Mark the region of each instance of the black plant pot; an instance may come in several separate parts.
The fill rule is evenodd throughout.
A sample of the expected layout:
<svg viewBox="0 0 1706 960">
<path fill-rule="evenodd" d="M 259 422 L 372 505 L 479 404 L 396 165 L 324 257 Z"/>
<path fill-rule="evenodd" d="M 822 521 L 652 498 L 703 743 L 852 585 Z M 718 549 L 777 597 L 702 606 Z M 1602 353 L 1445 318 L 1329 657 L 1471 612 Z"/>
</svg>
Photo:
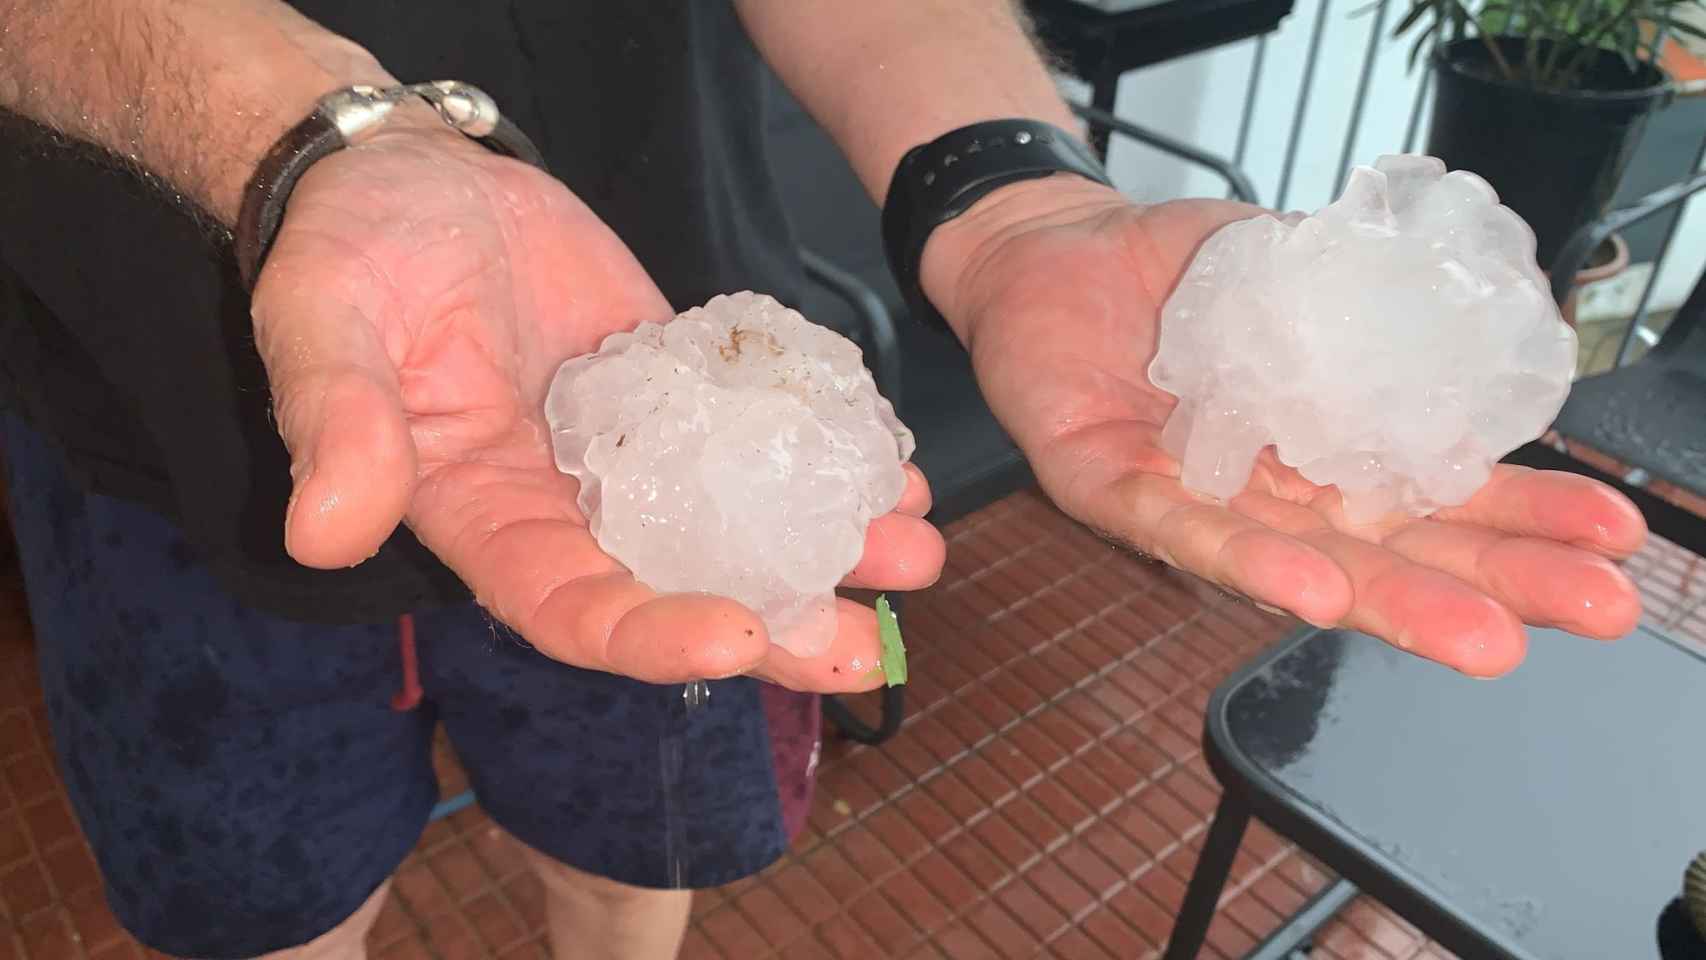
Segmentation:
<svg viewBox="0 0 1706 960">
<path fill-rule="evenodd" d="M 1563 92 L 1542 91 L 1502 78 L 1483 40 L 1476 37 L 1443 45 L 1434 55 L 1434 106 L 1426 150 L 1453 170 L 1464 169 L 1488 180 L 1504 203 L 1526 220 L 1536 233 L 1540 267 L 1550 270 L 1562 246 L 1575 231 L 1605 213 L 1649 115 L 1671 96 L 1672 87 L 1663 73 L 1644 61 L 1633 74 L 1619 55 L 1603 51 L 1581 75 L 1580 89 Z M 1509 63 L 1523 63 L 1523 40 L 1501 37 L 1498 42 Z"/>
</svg>

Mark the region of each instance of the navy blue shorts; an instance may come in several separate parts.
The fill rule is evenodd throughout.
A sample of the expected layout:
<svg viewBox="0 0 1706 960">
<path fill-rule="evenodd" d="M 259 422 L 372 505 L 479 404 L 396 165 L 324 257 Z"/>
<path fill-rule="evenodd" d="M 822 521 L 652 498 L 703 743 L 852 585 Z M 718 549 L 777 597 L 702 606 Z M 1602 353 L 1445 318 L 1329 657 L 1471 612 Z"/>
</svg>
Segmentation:
<svg viewBox="0 0 1706 960">
<path fill-rule="evenodd" d="M 0 416 L 0 436 L 58 760 L 78 819 L 93 845 L 116 916 L 141 942 L 168 953 L 201 957 L 246 957 L 306 942 L 344 920 L 386 879 L 416 841 L 439 794 L 429 756 L 435 724 L 443 722 L 486 812 L 525 844 L 580 869 L 639 886 L 670 886 L 661 750 L 668 725 L 685 725 L 680 803 L 686 886 L 714 886 L 754 873 L 779 858 L 804 815 L 818 735 L 817 700 L 743 679 L 715 682 L 708 704 L 683 719 L 680 687 L 659 687 L 560 665 L 517 641 L 473 606 L 418 614 L 415 620 L 424 703 L 403 713 L 388 704 L 403 677 L 396 625 L 310 626 L 245 609 L 217 586 L 170 522 L 133 504 L 83 493 L 71 482 L 55 449 L 14 418 Z"/>
</svg>

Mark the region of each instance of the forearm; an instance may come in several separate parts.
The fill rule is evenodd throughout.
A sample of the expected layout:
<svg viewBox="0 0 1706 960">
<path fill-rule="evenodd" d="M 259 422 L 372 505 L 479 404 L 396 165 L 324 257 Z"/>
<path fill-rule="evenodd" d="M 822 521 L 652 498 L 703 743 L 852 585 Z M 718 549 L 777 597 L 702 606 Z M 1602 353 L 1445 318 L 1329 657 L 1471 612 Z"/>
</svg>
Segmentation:
<svg viewBox="0 0 1706 960">
<path fill-rule="evenodd" d="M 235 221 L 243 185 L 267 149 L 285 130 L 309 112 L 318 96 L 346 84 L 393 82 L 376 61 L 359 47 L 325 30 L 275 0 L 0 0 L 0 106 L 72 137 L 95 144 L 138 165 L 229 226 Z"/>
<path fill-rule="evenodd" d="M 1046 121 L 1081 135 L 1083 130 L 1055 86 L 1013 0 L 868 0 L 856 6 L 828 0 L 736 0 L 749 33 L 783 80 L 838 143 L 873 198 L 881 205 L 900 159 L 910 149 L 960 127 L 985 120 L 1024 118 Z M 972 334 L 963 311 L 954 309 L 955 288 L 990 237 L 999 236 L 1005 222 L 1048 213 L 1052 205 L 1080 203 L 1076 194 L 1091 183 L 1075 177 L 1059 176 L 1002 187 L 978 202 L 969 212 L 932 232 L 919 267 L 923 291 L 944 314 L 957 335 L 969 345 Z"/>
<path fill-rule="evenodd" d="M 736 0 L 747 31 L 786 84 L 837 142 L 871 195 L 881 204 L 896 165 L 907 150 L 959 127 L 984 120 L 1026 117 L 1077 130 L 1077 125 L 1023 25 L 1013 0 L 865 0 L 857 5 L 830 0 Z"/>
</svg>

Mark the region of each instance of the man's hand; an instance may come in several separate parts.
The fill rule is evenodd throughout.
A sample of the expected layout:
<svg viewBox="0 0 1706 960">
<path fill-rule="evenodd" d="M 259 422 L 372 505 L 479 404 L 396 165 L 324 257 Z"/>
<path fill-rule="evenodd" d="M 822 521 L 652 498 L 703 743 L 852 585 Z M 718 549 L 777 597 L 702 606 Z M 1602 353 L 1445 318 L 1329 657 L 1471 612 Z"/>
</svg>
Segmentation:
<svg viewBox="0 0 1706 960">
<path fill-rule="evenodd" d="M 287 517 L 287 547 L 295 559 L 318 568 L 354 565 L 372 554 L 401 520 L 469 585 L 487 608 L 546 654 L 571 664 L 663 683 L 752 672 L 796 688 L 835 691 L 867 688 L 881 682 L 850 665 L 875 663 L 878 647 L 874 612 L 844 600 L 834 647 L 825 656 L 801 661 L 771 646 L 760 619 L 733 601 L 698 595 L 657 596 L 598 548 L 575 504 L 576 482 L 555 469 L 541 404 L 560 361 L 595 349 L 607 334 L 671 316 L 670 306 L 618 238 L 562 185 L 547 175 L 468 142 L 426 115 L 317 163 L 299 183 L 254 295 L 255 334 L 273 388 L 278 425 L 292 456 L 295 486 Z M 872 523 L 865 555 L 849 584 L 891 591 L 925 586 L 939 575 L 944 550 L 940 535 L 922 520 L 930 494 L 914 470 L 899 510 Z"/>
<path fill-rule="evenodd" d="M 1179 484 L 1179 464 L 1160 448 L 1160 433 L 1176 399 L 1148 383 L 1147 370 L 1156 348 L 1160 309 L 1201 242 L 1218 227 L 1262 212 L 1249 206 L 1215 201 L 1178 202 L 1145 208 L 1087 180 L 1058 176 L 1002 189 L 932 235 L 922 267 L 926 290 L 966 342 L 991 408 L 1025 451 L 1047 493 L 1068 513 L 1117 540 L 1270 607 L 1281 608 L 1316 624 L 1343 624 L 1477 677 L 1502 674 L 1521 662 L 1525 648 L 1524 621 L 1602 638 L 1620 637 L 1635 626 L 1640 610 L 1635 589 L 1613 562 L 1640 547 L 1646 525 L 1633 505 L 1610 488 L 1574 475 L 1502 466 L 1471 502 L 1420 520 L 1394 519 L 1360 528 L 1345 521 L 1335 489 L 1314 486 L 1266 452 L 1245 492 L 1224 505 L 1191 494 Z"/>
<path fill-rule="evenodd" d="M 661 682 L 752 673 L 801 689 L 836 691 L 876 686 L 882 679 L 852 666 L 874 663 L 879 646 L 873 610 L 842 603 L 839 635 L 828 655 L 803 661 L 772 648 L 757 617 L 733 602 L 705 597 L 656 597 L 599 550 L 574 505 L 576 484 L 555 470 L 540 407 L 551 375 L 562 359 L 594 349 L 608 333 L 671 316 L 670 307 L 620 241 L 557 180 L 471 144 L 419 105 L 398 110 L 383 135 L 315 164 L 295 190 L 254 300 L 255 331 L 296 478 L 285 539 L 294 558 L 317 567 L 351 566 L 372 554 L 402 519 L 491 609 L 546 653 L 573 664 Z M 398 82 L 368 52 L 274 0 L 0 0 L 0 106 L 133 161 L 226 226 L 234 224 L 244 185 L 271 144 L 331 90 L 357 83 L 387 86 Z M 870 527 L 867 550 L 848 585 L 896 591 L 926 585 L 940 573 L 943 549 L 939 535 L 918 517 L 929 507 L 929 491 L 915 470 L 898 509 Z"/>
</svg>

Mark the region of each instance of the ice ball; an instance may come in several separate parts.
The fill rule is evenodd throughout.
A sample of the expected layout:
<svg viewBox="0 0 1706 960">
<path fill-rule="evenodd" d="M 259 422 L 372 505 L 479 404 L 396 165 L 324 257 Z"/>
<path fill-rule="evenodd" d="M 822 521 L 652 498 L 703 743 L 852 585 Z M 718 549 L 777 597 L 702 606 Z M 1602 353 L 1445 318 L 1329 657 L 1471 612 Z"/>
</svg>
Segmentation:
<svg viewBox="0 0 1706 960">
<path fill-rule="evenodd" d="M 799 656 L 825 651 L 835 631 L 834 588 L 859 561 L 869 521 L 895 508 L 906 483 L 902 465 L 914 451 L 914 438 L 879 392 L 856 344 L 767 296 L 746 292 L 720 296 L 663 324 L 651 323 L 608 337 L 595 353 L 567 360 L 555 374 L 545 405 L 557 467 L 580 481 L 579 504 L 601 548 L 629 569 L 639 581 L 662 593 L 705 592 L 737 600 L 761 615 L 774 641 Z"/>
<path fill-rule="evenodd" d="M 1576 363 L 1576 335 L 1562 320 L 1536 261 L 1534 234 L 1484 180 L 1425 156 L 1388 156 L 1352 172 L 1341 198 L 1313 215 L 1261 216 L 1226 226 L 1207 239 L 1163 309 L 1158 350 L 1149 372 L 1152 383 L 1180 398 L 1163 431 L 1162 445 L 1181 462 L 1185 487 L 1224 500 L 1245 488 L 1258 452 L 1272 443 L 1279 459 L 1315 484 L 1337 486 L 1351 522 L 1369 522 L 1396 512 L 1418 517 L 1466 501 L 1486 482 L 1497 459 L 1546 431 L 1568 394 Z"/>
</svg>

